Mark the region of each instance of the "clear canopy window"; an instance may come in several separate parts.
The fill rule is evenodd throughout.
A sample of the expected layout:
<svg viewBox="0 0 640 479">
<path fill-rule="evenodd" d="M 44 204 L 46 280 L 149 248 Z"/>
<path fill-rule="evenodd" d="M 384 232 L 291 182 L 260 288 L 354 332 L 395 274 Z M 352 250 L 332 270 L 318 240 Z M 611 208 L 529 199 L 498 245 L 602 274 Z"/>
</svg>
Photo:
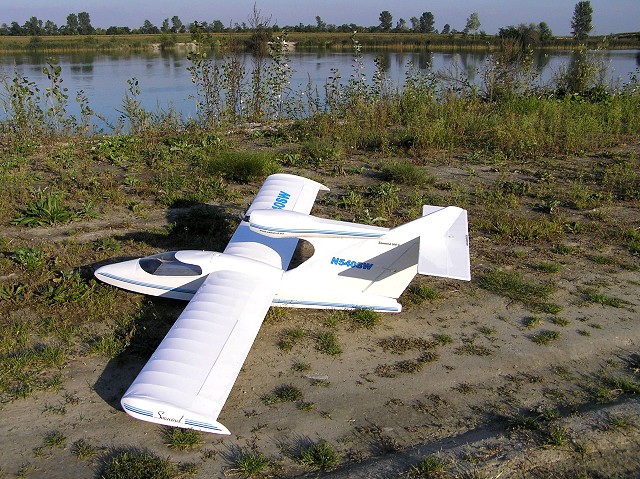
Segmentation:
<svg viewBox="0 0 640 479">
<path fill-rule="evenodd" d="M 202 275 L 202 270 L 200 266 L 186 263 L 179 261 L 175 256 L 175 252 L 167 252 L 144 258 L 139 260 L 140 267 L 146 272 L 153 275 L 162 276 L 197 276 Z"/>
</svg>

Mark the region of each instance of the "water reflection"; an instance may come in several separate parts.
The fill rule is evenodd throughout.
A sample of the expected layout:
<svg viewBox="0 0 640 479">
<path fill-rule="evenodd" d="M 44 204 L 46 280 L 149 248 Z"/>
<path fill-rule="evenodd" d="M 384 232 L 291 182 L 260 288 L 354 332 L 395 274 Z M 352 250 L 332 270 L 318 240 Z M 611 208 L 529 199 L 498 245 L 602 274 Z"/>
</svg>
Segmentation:
<svg viewBox="0 0 640 479">
<path fill-rule="evenodd" d="M 65 53 L 57 57 L 62 70 L 63 86 L 68 88 L 70 114 L 77 115 L 74 99 L 76 92 L 83 89 L 93 110 L 112 120 L 116 119 L 131 78 L 137 78 L 141 91 L 140 98 L 144 108 L 151 110 L 175 108 L 186 118 L 196 115 L 195 89 L 188 68 L 187 51 L 183 50 L 149 50 L 137 52 L 127 50 L 104 53 L 94 51 Z M 403 85 L 409 67 L 424 73 L 442 71 L 455 78 L 467 78 L 472 84 L 483 81 L 480 72 L 491 55 L 485 51 L 435 52 L 425 50 L 417 52 L 363 52 L 364 74 L 371 79 L 376 68 L 375 59 L 379 61 L 392 86 L 397 87 Z M 339 71 L 342 83 L 346 83 L 354 70 L 353 57 L 350 52 L 316 51 L 297 51 L 290 54 L 290 65 L 293 70 L 291 86 L 297 92 L 305 91 L 309 82 L 321 92 L 334 71 Z M 0 73 L 11 79 L 14 70 L 37 83 L 42 92 L 48 82 L 42 71 L 50 55 L 43 53 L 20 53 L 16 54 L 0 54 Z M 590 52 L 589 55 L 598 55 L 607 68 L 610 83 L 625 82 L 640 65 L 640 52 L 633 50 L 620 51 Z M 539 50 L 534 52 L 533 66 L 542 84 L 547 84 L 564 68 L 570 67 L 572 55 L 570 51 L 547 51 Z M 219 64 L 226 60 L 217 52 L 209 56 Z M 240 60 L 250 60 L 246 54 L 240 54 Z"/>
</svg>

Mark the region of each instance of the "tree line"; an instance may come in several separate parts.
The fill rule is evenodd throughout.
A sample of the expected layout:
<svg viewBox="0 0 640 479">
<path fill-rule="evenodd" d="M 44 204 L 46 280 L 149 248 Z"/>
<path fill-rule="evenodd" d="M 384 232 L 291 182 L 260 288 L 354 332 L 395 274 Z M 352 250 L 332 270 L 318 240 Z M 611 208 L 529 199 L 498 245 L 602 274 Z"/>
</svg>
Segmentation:
<svg viewBox="0 0 640 479">
<path fill-rule="evenodd" d="M 195 21 L 185 25 L 178 16 L 164 19 L 160 28 L 147 19 L 138 29 L 125 26 L 111 26 L 105 29 L 92 27 L 89 12 L 70 13 L 64 25 L 59 26 L 50 20 L 44 21 L 33 16 L 22 25 L 15 21 L 0 25 L 0 35 L 8 36 L 73 35 L 106 35 L 192 33 L 197 30 L 205 33 L 250 32 L 256 30 L 252 21 L 237 23 L 227 26 L 220 20 L 206 21 Z M 316 23 L 305 25 L 301 23 L 284 27 L 270 26 L 270 30 L 277 31 L 283 30 L 298 32 L 389 32 L 400 33 L 405 32 L 439 34 L 479 34 L 483 37 L 487 33 L 479 29 L 481 25 L 478 12 L 472 12 L 466 20 L 465 26 L 460 32 L 447 23 L 439 30 L 435 28 L 435 16 L 429 10 L 408 20 L 401 18 L 395 24 L 391 11 L 385 10 L 379 13 L 379 25 L 363 26 L 352 23 L 339 25 L 328 24 L 319 16 L 315 17 Z M 521 24 L 517 26 L 511 25 L 499 29 L 498 37 L 515 39 L 526 45 L 543 42 L 552 38 L 553 34 L 546 21 L 538 24 Z M 592 8 L 589 1 L 580 1 L 575 6 L 571 24 L 573 36 L 579 40 L 586 38 L 592 30 Z"/>
</svg>

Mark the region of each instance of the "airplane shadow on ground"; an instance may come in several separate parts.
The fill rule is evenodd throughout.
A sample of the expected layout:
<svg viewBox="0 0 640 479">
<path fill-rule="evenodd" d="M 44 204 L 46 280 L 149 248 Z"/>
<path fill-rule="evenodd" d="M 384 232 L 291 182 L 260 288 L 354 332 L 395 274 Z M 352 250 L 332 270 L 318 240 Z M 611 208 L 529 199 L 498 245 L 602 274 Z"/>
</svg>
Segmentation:
<svg viewBox="0 0 640 479">
<path fill-rule="evenodd" d="M 136 377 L 174 323 L 186 304 L 186 302 L 172 299 L 156 298 L 148 298 L 143 301 L 137 314 L 133 328 L 133 333 L 125 350 L 110 360 L 94 385 L 94 390 L 103 400 L 116 409 L 121 409 L 120 402 L 121 397 Z"/>
<path fill-rule="evenodd" d="M 121 410 L 120 399 L 175 322 L 187 303 L 183 301 L 158 297 L 145 297 L 136 313 L 134 322 L 125 332 L 116 334 L 124 334 L 128 345 L 120 354 L 110 360 L 94 385 L 95 392 L 107 403 L 115 409 Z M 161 251 L 184 250 L 188 249 L 218 251 L 222 251 L 226 245 L 235 226 L 233 224 L 234 218 L 225 215 L 219 207 L 203 204 L 197 204 L 188 208 L 170 209 L 167 214 L 168 227 L 166 232 L 135 232 L 115 237 L 120 243 L 131 242 L 142 243 Z M 85 266 L 80 269 L 82 276 L 89 279 L 100 266 L 136 258 L 129 256 L 115 256 L 107 260 Z M 112 286 L 101 284 L 97 287 L 111 288 Z"/>
</svg>

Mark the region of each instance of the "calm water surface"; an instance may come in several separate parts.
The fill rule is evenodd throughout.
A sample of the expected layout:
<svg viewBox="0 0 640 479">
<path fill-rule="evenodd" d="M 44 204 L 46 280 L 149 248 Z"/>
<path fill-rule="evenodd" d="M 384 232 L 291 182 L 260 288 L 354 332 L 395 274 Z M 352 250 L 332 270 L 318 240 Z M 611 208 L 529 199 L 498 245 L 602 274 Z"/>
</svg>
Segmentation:
<svg viewBox="0 0 640 479">
<path fill-rule="evenodd" d="M 118 119 L 125 95 L 129 87 L 127 80 L 134 78 L 138 80 L 141 91 L 140 98 L 145 109 L 155 112 L 174 108 L 187 118 L 196 116 L 195 86 L 187 69 L 190 65 L 185 51 L 159 51 L 140 53 L 105 53 L 85 52 L 60 55 L 56 56 L 62 69 L 63 86 L 69 89 L 69 114 L 78 115 L 79 109 L 75 102 L 76 92 L 83 90 L 92 109 L 113 123 Z M 395 86 L 402 86 L 410 64 L 425 73 L 432 71 L 445 71 L 463 73 L 473 82 L 481 82 L 481 76 L 478 72 L 489 57 L 486 52 L 424 52 L 364 52 L 365 73 L 370 80 L 375 67 L 375 57 L 379 58 L 385 67 L 390 83 Z M 290 52 L 289 63 L 293 69 L 292 88 L 299 93 L 305 90 L 310 80 L 322 94 L 324 85 L 335 70 L 339 71 L 343 83 L 347 82 L 353 70 L 353 57 L 351 53 L 322 51 L 313 53 Z M 47 54 L 13 54 L 0 56 L 0 74 L 12 78 L 15 70 L 37 84 L 42 92 L 48 83 L 42 69 L 46 64 Z M 625 84 L 640 65 L 640 52 L 635 50 L 618 50 L 593 53 L 608 67 L 608 82 Z M 541 83 L 546 85 L 571 59 L 571 52 L 567 51 L 537 52 L 535 62 Z M 0 95 L 7 96 L 2 88 Z"/>
</svg>

